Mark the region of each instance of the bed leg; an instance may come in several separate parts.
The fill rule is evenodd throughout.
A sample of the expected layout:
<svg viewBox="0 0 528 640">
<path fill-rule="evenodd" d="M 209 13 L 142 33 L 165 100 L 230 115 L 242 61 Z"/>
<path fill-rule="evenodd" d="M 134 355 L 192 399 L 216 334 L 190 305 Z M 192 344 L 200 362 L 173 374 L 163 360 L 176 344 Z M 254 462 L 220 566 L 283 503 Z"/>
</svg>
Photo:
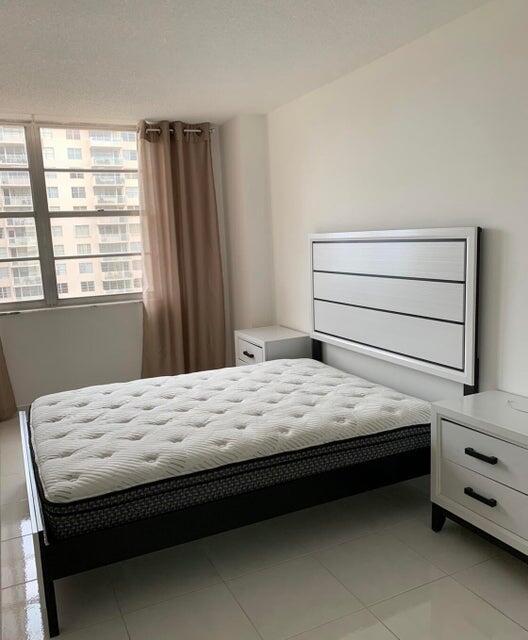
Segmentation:
<svg viewBox="0 0 528 640">
<path fill-rule="evenodd" d="M 50 569 L 48 559 L 46 556 L 46 546 L 44 540 L 43 532 L 42 531 L 34 536 L 34 542 L 36 554 L 38 576 L 39 578 L 41 599 L 47 621 L 49 637 L 55 637 L 59 635 L 58 615 L 55 591 L 54 582 Z"/>
<path fill-rule="evenodd" d="M 58 615 L 56 601 L 54 584 L 53 580 L 49 579 L 44 581 L 43 585 L 44 587 L 44 596 L 48 627 L 48 632 L 50 637 L 55 637 L 59 635 Z"/>
<path fill-rule="evenodd" d="M 446 514 L 444 510 L 435 503 L 431 503 L 431 527 L 434 532 L 440 532 L 443 527 L 445 523 L 446 518 Z"/>
</svg>

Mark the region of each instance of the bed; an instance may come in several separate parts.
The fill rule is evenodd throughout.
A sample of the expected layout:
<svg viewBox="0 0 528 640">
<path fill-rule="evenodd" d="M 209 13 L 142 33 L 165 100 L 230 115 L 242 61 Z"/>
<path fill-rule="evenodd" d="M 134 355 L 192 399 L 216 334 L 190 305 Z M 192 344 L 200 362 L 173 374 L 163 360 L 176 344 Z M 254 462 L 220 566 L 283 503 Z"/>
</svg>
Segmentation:
<svg viewBox="0 0 528 640">
<path fill-rule="evenodd" d="M 467 345 L 476 339 L 474 289 L 467 280 L 477 254 L 474 230 L 463 229 L 456 232 L 464 238 L 463 252 L 448 247 L 447 261 L 464 259 L 462 338 L 449 341 L 442 351 L 448 362 L 429 361 L 421 356 L 429 338 L 424 324 L 414 339 L 407 336 L 406 353 L 396 353 L 386 345 L 395 339 L 385 316 L 381 324 L 369 320 L 383 345 L 356 343 L 352 337 L 366 330 L 360 318 L 342 318 L 343 283 L 316 283 L 317 265 L 312 261 L 314 359 L 277 360 L 254 365 L 84 388 L 37 398 L 28 413 L 20 413 L 21 430 L 33 533 L 50 636 L 59 634 L 54 588 L 55 579 L 280 514 L 426 473 L 429 467 L 430 403 L 321 363 L 321 339 L 354 350 L 367 348 L 414 368 L 432 367 L 436 375 L 450 376 L 476 386 L 474 354 Z M 452 237 L 453 230 L 435 230 L 439 250 L 429 243 L 419 268 L 432 261 L 437 274 L 446 269 L 445 236 Z M 392 267 L 408 268 L 408 256 L 391 248 Z M 316 291 L 326 286 L 325 304 L 339 306 L 339 313 L 323 311 Z M 342 270 L 342 245 L 325 265 Z M 386 295 L 386 281 L 379 291 L 372 278 L 369 296 Z M 438 340 L 438 320 L 425 317 L 433 334 Z M 312 237 L 312 260 L 319 250 L 313 243 L 336 241 Z M 361 262 L 365 265 L 373 256 L 363 245 Z M 400 310 L 386 313 L 400 322 Z M 357 292 L 356 281 L 344 293 Z M 413 304 L 408 290 L 405 304 Z M 365 305 L 345 304 L 357 310 Z M 401 323 L 391 329 L 402 333 Z M 335 325 L 340 332 L 326 331 Z"/>
</svg>

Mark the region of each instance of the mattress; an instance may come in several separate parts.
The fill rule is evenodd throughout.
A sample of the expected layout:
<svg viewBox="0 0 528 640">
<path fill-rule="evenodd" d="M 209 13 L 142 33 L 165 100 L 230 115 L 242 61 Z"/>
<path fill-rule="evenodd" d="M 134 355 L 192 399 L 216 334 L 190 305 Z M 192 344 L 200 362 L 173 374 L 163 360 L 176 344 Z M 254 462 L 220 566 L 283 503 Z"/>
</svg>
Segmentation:
<svg viewBox="0 0 528 640">
<path fill-rule="evenodd" d="M 255 365 L 91 387 L 42 397 L 32 403 L 30 429 L 33 458 L 47 526 L 60 538 L 145 517 L 349 464 L 369 458 L 428 445 L 430 412 L 429 403 L 372 383 L 310 359 L 275 360 Z"/>
</svg>

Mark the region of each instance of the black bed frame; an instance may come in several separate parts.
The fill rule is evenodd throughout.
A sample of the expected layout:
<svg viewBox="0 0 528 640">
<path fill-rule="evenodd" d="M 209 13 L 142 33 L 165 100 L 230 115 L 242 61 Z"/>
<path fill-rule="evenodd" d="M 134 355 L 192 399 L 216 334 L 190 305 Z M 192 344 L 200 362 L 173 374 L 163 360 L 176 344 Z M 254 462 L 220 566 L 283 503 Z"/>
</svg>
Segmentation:
<svg viewBox="0 0 528 640">
<path fill-rule="evenodd" d="M 46 531 L 35 475 L 30 444 L 27 412 L 19 412 L 26 481 L 35 553 L 43 607 L 46 612 L 49 634 L 52 638 L 60 633 L 55 594 L 54 580 L 224 531 L 315 505 L 426 474 L 430 468 L 430 448 L 425 447 L 278 484 L 265 488 L 137 521 L 61 540 L 53 539 Z M 313 358 L 321 360 L 321 344 L 313 339 Z"/>
</svg>

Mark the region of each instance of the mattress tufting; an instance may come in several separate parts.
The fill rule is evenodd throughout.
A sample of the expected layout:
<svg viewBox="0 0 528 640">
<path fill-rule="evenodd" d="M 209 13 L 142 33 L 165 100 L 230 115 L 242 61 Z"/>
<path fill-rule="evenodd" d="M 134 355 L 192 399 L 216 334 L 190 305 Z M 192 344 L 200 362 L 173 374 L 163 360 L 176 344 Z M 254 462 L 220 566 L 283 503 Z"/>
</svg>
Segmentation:
<svg viewBox="0 0 528 640">
<path fill-rule="evenodd" d="M 65 504 L 168 479 L 220 468 L 226 466 L 408 426 L 427 424 L 430 420 L 429 404 L 309 359 L 271 361 L 255 365 L 91 387 L 45 396 L 35 401 L 31 409 L 31 440 L 41 491 L 49 503 Z"/>
</svg>

